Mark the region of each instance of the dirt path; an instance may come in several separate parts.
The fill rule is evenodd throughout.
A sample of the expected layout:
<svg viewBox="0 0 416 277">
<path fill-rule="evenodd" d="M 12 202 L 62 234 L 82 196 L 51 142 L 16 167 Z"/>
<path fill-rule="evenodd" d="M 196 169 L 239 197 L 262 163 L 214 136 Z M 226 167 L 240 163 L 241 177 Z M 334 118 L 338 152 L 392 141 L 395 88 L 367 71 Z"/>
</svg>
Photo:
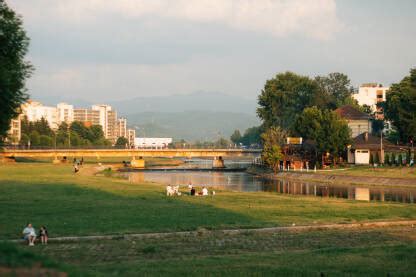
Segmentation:
<svg viewBox="0 0 416 277">
<path fill-rule="evenodd" d="M 397 226 L 407 226 L 416 227 L 416 220 L 408 220 L 406 221 L 385 221 L 369 222 L 357 223 L 335 224 L 312 225 L 296 226 L 272 227 L 264 228 L 242 229 L 207 230 L 206 229 L 202 229 L 195 231 L 169 232 L 159 233 L 141 233 L 129 234 L 107 235 L 85 236 L 73 236 L 49 238 L 49 241 L 54 242 L 71 242 L 85 241 L 106 240 L 129 239 L 162 238 L 176 236 L 182 237 L 191 236 L 196 236 L 201 234 L 220 233 L 230 235 L 234 235 L 250 233 L 272 233 L 286 231 L 286 232 L 295 231 L 331 230 L 342 229 L 374 228 Z M 8 240 L 11 242 L 20 242 L 23 240 Z"/>
</svg>

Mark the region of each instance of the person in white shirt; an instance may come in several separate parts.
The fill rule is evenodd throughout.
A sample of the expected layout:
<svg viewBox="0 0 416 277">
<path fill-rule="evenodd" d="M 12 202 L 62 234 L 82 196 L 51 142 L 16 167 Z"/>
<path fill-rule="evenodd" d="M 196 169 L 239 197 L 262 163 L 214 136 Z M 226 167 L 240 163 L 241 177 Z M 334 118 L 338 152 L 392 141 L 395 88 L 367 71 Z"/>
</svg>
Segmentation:
<svg viewBox="0 0 416 277">
<path fill-rule="evenodd" d="M 202 192 L 203 197 L 204 196 L 208 196 L 208 189 L 205 187 L 203 187 Z"/>
<path fill-rule="evenodd" d="M 28 245 L 33 247 L 36 239 L 36 234 L 35 230 L 30 222 L 27 226 L 23 231 L 24 239 L 28 241 Z"/>
</svg>

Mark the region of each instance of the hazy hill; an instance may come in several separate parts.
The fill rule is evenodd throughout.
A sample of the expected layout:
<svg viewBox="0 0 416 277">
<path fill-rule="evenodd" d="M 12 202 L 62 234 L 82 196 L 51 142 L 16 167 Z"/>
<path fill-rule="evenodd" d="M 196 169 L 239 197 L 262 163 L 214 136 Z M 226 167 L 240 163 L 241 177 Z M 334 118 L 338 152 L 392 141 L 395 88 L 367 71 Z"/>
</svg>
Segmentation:
<svg viewBox="0 0 416 277">
<path fill-rule="evenodd" d="M 112 101 L 109 104 L 115 107 L 120 113 L 125 115 L 140 112 L 182 112 L 187 110 L 202 111 L 213 111 L 243 113 L 254 115 L 257 103 L 255 99 L 248 99 L 215 92 L 194 92 L 196 93 L 181 95 L 162 96 L 150 97 L 140 97 L 127 100 L 117 101 Z"/>
<path fill-rule="evenodd" d="M 253 126 L 259 125 L 259 120 L 253 115 L 241 113 L 223 112 L 199 111 L 187 111 L 183 112 L 170 112 L 164 113 L 156 112 L 144 112 L 127 115 L 128 121 L 130 126 L 136 128 L 137 132 L 137 136 L 158 137 L 172 137 L 175 139 L 184 139 L 189 141 L 202 140 L 214 140 L 220 137 L 229 138 L 232 133 L 235 129 L 240 129 L 242 132 L 246 129 Z"/>
<path fill-rule="evenodd" d="M 228 138 L 235 129 L 239 129 L 243 133 L 245 129 L 260 124 L 255 112 L 257 103 L 255 99 L 248 99 L 215 92 L 194 92 L 196 93 L 166 96 L 146 97 L 139 97 L 127 100 L 113 101 L 104 101 L 104 104 L 108 104 L 117 110 L 119 116 L 125 116 L 128 120 L 128 126 L 138 129 L 137 135 L 140 136 L 172 137 L 176 139 L 197 140 L 211 140 L 216 139 L 221 136 Z M 55 105 L 62 101 L 72 104 L 76 107 L 89 107 L 94 104 L 103 103 L 99 99 L 96 103 L 92 103 L 79 99 L 70 99 L 59 96 L 42 97 L 34 97 L 34 99 L 48 105 Z"/>
</svg>

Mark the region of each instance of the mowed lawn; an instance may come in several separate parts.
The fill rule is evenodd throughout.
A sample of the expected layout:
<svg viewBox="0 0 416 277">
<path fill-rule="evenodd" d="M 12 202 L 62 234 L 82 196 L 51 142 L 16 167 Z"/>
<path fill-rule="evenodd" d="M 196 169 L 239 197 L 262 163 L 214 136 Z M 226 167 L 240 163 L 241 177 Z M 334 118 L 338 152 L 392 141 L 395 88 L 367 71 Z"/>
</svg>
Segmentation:
<svg viewBox="0 0 416 277">
<path fill-rule="evenodd" d="M 306 197 L 262 192 L 256 193 L 219 191 L 215 197 L 192 197 L 185 195 L 178 197 L 165 197 L 164 186 L 152 183 L 134 184 L 122 179 L 99 176 L 90 176 L 86 174 L 73 174 L 71 165 L 63 165 L 18 163 L 0 166 L 0 239 L 18 238 L 25 224 L 31 221 L 37 229 L 42 225 L 47 225 L 51 237 L 61 236 L 155 232 L 168 232 L 186 230 L 194 230 L 199 228 L 214 229 L 296 225 L 366 221 L 416 219 L 416 205 L 390 203 L 368 202 Z M 82 170 L 88 170 L 89 165 Z"/>
</svg>

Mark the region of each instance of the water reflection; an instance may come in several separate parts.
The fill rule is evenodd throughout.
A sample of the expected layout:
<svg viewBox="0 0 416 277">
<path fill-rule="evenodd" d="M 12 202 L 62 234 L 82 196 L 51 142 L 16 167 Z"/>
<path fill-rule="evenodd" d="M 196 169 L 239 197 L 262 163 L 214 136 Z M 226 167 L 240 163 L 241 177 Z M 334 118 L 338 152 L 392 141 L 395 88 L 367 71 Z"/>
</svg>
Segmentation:
<svg viewBox="0 0 416 277">
<path fill-rule="evenodd" d="M 192 171 L 148 171 L 146 172 L 137 172 L 125 173 L 125 177 L 131 181 L 137 183 L 147 181 L 175 185 L 186 185 L 191 183 L 195 186 L 201 186 L 214 187 L 218 189 L 223 189 L 239 191 L 260 191 L 275 192 L 283 194 L 304 195 L 308 195 L 318 197 L 331 197 L 367 201 L 381 201 L 411 203 L 415 203 L 416 188 L 388 188 L 366 187 L 359 187 L 347 185 L 340 185 L 324 184 L 309 182 L 309 183 L 285 180 L 271 180 L 260 178 L 244 172 Z"/>
</svg>

